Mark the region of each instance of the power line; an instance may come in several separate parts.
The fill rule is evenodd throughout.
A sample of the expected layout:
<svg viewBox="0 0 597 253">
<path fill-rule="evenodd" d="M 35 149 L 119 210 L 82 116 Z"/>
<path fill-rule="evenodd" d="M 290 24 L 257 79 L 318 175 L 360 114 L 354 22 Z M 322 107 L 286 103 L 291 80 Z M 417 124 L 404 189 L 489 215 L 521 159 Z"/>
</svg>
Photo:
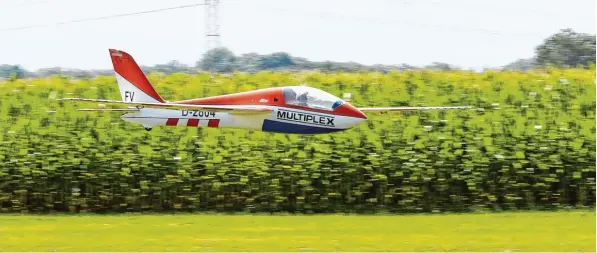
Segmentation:
<svg viewBox="0 0 597 253">
<path fill-rule="evenodd" d="M 83 19 L 67 21 L 56 23 L 53 25 L 61 25 L 75 23 L 79 23 L 89 21 L 99 20 L 106 19 L 122 17 L 129 16 L 144 14 L 179 9 L 194 7 L 201 6 L 205 5 L 205 3 L 201 3 L 199 4 L 194 4 L 178 6 L 158 9 L 137 12 L 112 15 L 92 18 Z M 19 30 L 49 26 L 50 25 L 30 25 L 32 26 L 27 26 L 7 28 L 0 29 L 0 31 Z"/>
<path fill-rule="evenodd" d="M 114 18 L 137 15 L 193 7 L 207 5 L 206 12 L 206 37 L 217 37 L 209 39 L 208 48 L 217 47 L 219 43 L 219 25 L 217 19 L 218 12 L 217 7 L 219 0 L 205 0 L 206 2 L 202 3 L 187 5 L 144 11 L 112 15 L 107 16 L 74 20 L 56 23 L 53 25 L 62 25 L 90 21 Z M 302 11 L 283 9 L 275 9 L 279 11 L 288 11 L 304 15 L 314 15 L 320 18 L 326 19 L 341 18 L 381 23 L 398 22 L 409 25 L 413 25 L 411 20 L 392 20 L 372 18 L 337 15 L 339 13 L 311 12 L 297 13 Z M 479 28 L 471 28 L 456 26 L 452 26 L 433 24 L 415 24 L 415 26 L 424 27 L 433 27 L 443 29 L 476 31 L 496 35 L 503 33 L 513 33 L 511 32 L 496 31 L 492 30 Z M 14 30 L 21 30 L 51 26 L 48 24 L 38 24 L 40 25 L 35 25 L 6 28 L 0 28 L 0 32 Z M 527 32 L 521 32 L 521 35 L 526 36 L 533 36 Z M 410 3 L 415 0 L 408 0 L 404 3 Z M 34 3 L 43 3 L 48 1 L 39 1 Z M 226 0 L 230 2 L 234 0 Z"/>
<path fill-rule="evenodd" d="M 445 24 L 415 23 L 411 20 L 401 19 L 391 19 L 356 16 L 351 16 L 329 12 L 322 12 L 310 10 L 300 10 L 292 9 L 272 8 L 272 10 L 288 12 L 291 13 L 305 16 L 309 16 L 326 20 L 336 20 L 341 19 L 364 22 L 383 24 L 389 24 L 395 26 L 400 25 L 412 27 L 429 28 L 434 28 L 438 30 L 444 30 L 448 29 L 454 31 L 476 32 L 494 35 L 499 35 L 508 34 L 518 36 L 526 36 L 531 37 L 544 35 L 544 33 L 517 31 L 504 31 L 479 28 Z"/>
<path fill-rule="evenodd" d="M 25 6 L 29 6 L 41 4 L 49 2 L 46 0 L 41 0 L 43 1 L 26 2 L 25 3 L 21 2 L 20 4 L 12 5 L 3 6 L 0 8 L 5 9 L 16 8 Z"/>
</svg>

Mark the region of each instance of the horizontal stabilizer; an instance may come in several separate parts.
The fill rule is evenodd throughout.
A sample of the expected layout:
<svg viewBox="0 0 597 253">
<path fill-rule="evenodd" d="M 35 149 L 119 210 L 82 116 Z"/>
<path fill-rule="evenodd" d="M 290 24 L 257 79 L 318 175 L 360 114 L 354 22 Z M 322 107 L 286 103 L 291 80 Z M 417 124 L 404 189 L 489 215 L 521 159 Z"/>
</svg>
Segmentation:
<svg viewBox="0 0 597 253">
<path fill-rule="evenodd" d="M 86 109 L 77 109 L 77 111 L 99 111 L 116 112 L 136 112 L 140 110 L 135 108 L 123 109 L 114 109 L 96 108 L 90 108 Z"/>
<path fill-rule="evenodd" d="M 63 101 L 74 101 L 89 102 L 109 104 L 113 104 L 134 106 L 138 109 L 146 107 L 153 108 L 174 109 L 191 110 L 195 109 L 196 110 L 215 111 L 216 112 L 220 111 L 224 111 L 236 114 L 255 114 L 268 113 L 272 112 L 272 108 L 265 106 L 253 105 L 201 105 L 187 104 L 165 103 L 141 102 L 135 102 L 115 100 L 94 99 L 82 98 L 65 98 L 56 100 Z"/>
</svg>

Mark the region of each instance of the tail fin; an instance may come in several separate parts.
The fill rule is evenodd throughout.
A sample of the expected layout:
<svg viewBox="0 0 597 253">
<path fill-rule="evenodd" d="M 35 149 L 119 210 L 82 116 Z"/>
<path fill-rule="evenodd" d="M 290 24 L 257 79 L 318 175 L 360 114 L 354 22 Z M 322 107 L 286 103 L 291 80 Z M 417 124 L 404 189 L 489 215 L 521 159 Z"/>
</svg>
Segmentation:
<svg viewBox="0 0 597 253">
<path fill-rule="evenodd" d="M 131 55 L 123 51 L 114 49 L 109 49 L 113 66 L 113 67 L 119 88 L 123 101 L 130 102 L 141 102 L 164 103 L 165 102 L 153 87 Z"/>
</svg>

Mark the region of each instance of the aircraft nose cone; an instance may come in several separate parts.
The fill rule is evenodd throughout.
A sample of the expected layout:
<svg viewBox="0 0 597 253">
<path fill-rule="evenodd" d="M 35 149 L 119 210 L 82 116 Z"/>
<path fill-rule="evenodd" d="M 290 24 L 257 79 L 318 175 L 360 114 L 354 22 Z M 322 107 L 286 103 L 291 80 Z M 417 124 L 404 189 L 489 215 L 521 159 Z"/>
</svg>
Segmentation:
<svg viewBox="0 0 597 253">
<path fill-rule="evenodd" d="M 337 108 L 337 112 L 338 112 L 345 116 L 360 118 L 364 120 L 368 119 L 367 118 L 367 116 L 361 111 L 352 105 L 348 103 L 346 103 Z"/>
</svg>

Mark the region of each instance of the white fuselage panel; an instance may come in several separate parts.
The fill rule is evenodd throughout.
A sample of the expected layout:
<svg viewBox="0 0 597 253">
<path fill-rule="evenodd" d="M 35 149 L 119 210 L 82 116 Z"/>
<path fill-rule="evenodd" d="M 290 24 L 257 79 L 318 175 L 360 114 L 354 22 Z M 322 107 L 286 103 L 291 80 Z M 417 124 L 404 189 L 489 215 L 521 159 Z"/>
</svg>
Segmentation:
<svg viewBox="0 0 597 253">
<path fill-rule="evenodd" d="M 120 117 L 126 121 L 142 124 L 145 128 L 152 128 L 156 126 L 177 126 L 200 127 L 236 128 L 269 131 L 274 132 L 301 133 L 321 133 L 345 130 L 365 120 L 361 118 L 335 115 L 281 107 L 272 107 L 273 111 L 268 113 L 240 114 L 225 112 L 216 112 L 205 110 L 185 110 L 142 108 L 137 112 L 126 114 Z"/>
</svg>

